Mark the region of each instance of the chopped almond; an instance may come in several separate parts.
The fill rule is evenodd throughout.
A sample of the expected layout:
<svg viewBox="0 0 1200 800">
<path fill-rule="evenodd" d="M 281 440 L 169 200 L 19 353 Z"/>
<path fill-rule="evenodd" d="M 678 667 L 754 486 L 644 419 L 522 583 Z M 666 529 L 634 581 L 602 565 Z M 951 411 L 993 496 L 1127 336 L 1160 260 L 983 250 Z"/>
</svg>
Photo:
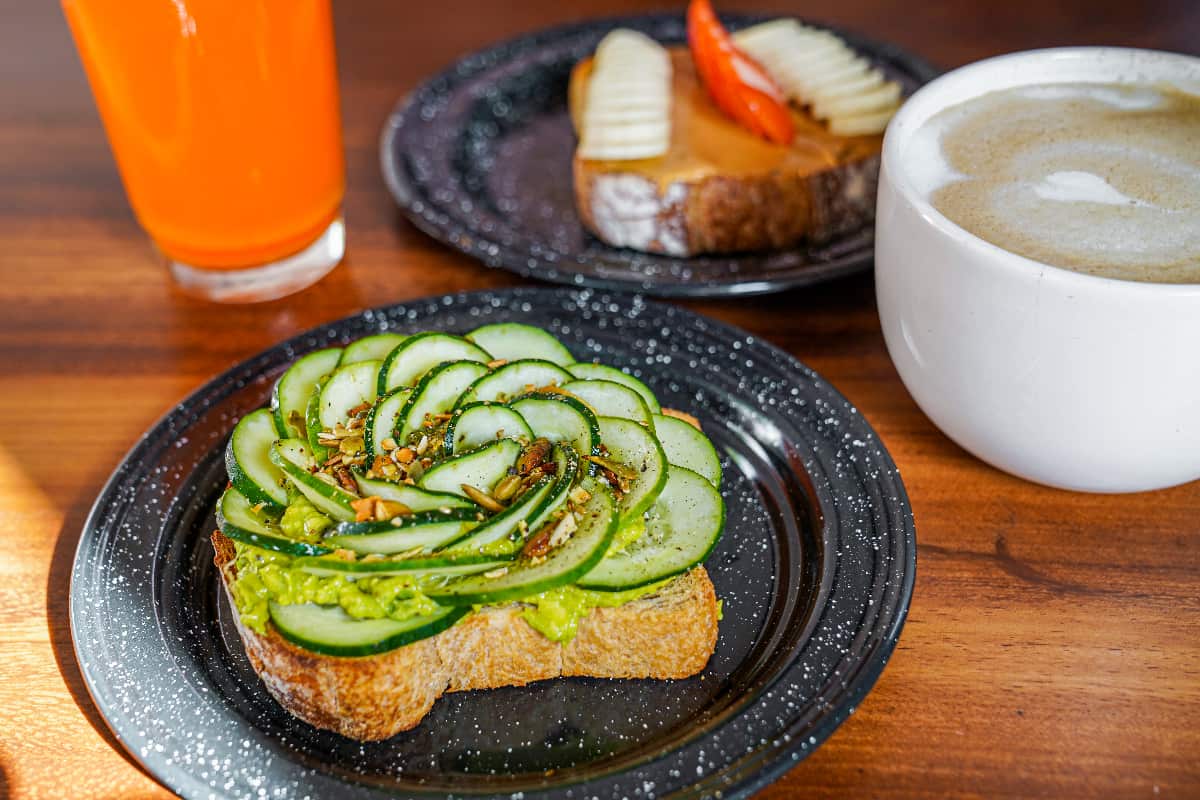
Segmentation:
<svg viewBox="0 0 1200 800">
<path fill-rule="evenodd" d="M 358 488 L 353 476 L 347 467 L 343 466 L 337 466 L 333 468 L 337 484 L 348 492 L 353 494 L 357 494 Z"/>
<path fill-rule="evenodd" d="M 534 559 L 545 556 L 551 549 L 551 539 L 556 524 L 552 522 L 547 524 L 527 541 L 522 550 L 522 556 Z"/>
<path fill-rule="evenodd" d="M 374 506 L 374 516 L 377 521 L 384 521 L 392 519 L 399 516 L 407 516 L 413 513 L 411 508 L 401 502 L 380 499 L 376 499 Z"/>
<path fill-rule="evenodd" d="M 375 496 L 371 496 L 354 500 L 351 502 L 351 506 L 355 512 L 355 521 L 358 522 L 370 521 L 374 519 L 375 511 L 375 503 L 381 499 Z"/>
<path fill-rule="evenodd" d="M 546 461 L 551 454 L 552 448 L 550 441 L 544 438 L 538 438 L 530 446 L 519 458 L 516 465 L 518 473 L 522 475 L 528 475 Z"/>
<path fill-rule="evenodd" d="M 573 513 L 567 512 L 555 526 L 551 533 L 549 544 L 550 549 L 556 548 L 564 544 L 577 529 L 577 523 Z"/>
</svg>

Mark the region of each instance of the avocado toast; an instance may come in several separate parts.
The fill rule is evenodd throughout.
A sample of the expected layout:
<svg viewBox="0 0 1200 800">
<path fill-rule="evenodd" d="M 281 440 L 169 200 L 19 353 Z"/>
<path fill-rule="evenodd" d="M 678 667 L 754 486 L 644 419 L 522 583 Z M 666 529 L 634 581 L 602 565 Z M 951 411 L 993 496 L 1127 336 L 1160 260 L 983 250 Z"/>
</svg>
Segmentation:
<svg viewBox="0 0 1200 800">
<path fill-rule="evenodd" d="M 247 653 L 266 687 L 287 710 L 312 724 L 360 740 L 380 740 L 417 725 L 443 692 L 517 685 L 559 676 L 682 678 L 701 672 L 715 646 L 719 605 L 703 564 L 724 525 L 719 458 L 693 417 L 661 408 L 650 389 L 633 376 L 602 364 L 580 362 L 550 334 L 530 326 L 508 323 L 481 327 L 463 337 L 443 333 L 381 334 L 303 356 L 279 378 L 269 407 L 248 414 L 236 425 L 225 455 L 231 484 L 218 502 L 214 551 Z"/>
</svg>

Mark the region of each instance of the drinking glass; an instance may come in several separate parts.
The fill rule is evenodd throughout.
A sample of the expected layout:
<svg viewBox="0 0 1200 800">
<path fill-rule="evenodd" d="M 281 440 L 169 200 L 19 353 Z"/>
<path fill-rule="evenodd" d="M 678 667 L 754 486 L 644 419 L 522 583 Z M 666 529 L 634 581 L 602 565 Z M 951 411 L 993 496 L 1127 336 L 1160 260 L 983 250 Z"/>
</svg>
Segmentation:
<svg viewBox="0 0 1200 800">
<path fill-rule="evenodd" d="M 183 290 L 217 301 L 239 302 L 273 299 L 306 287 L 330 271 L 344 256 L 342 209 L 344 170 L 330 0 L 61 0 L 134 212 Z"/>
</svg>

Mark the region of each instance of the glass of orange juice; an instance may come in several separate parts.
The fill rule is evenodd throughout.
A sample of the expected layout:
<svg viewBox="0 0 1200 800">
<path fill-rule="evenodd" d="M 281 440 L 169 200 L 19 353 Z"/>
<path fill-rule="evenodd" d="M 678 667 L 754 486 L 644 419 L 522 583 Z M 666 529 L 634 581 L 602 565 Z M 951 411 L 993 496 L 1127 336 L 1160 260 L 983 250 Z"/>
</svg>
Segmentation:
<svg viewBox="0 0 1200 800">
<path fill-rule="evenodd" d="M 341 212 L 344 172 L 330 0 L 61 0 L 133 209 L 182 288 L 213 300 L 235 302 L 273 299 L 308 286 L 334 268 L 345 252 Z"/>
</svg>

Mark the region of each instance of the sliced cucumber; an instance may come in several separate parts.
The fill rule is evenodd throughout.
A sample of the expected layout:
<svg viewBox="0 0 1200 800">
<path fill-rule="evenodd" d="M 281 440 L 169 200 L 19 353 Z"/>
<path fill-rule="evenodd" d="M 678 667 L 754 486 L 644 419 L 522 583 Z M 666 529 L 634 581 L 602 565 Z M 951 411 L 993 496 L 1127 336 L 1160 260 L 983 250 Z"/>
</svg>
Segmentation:
<svg viewBox="0 0 1200 800">
<path fill-rule="evenodd" d="M 453 546 L 452 552 L 468 554 L 478 552 L 487 545 L 491 545 L 502 540 L 511 539 L 514 532 L 518 530 L 520 523 L 527 520 L 537 514 L 551 493 L 557 482 L 556 478 L 546 477 L 540 480 L 505 510 L 496 514 L 473 530 L 470 535 Z M 495 554 L 503 553 L 512 555 L 521 545 L 515 542 L 511 548 L 499 547 L 488 548 L 487 552 Z"/>
<path fill-rule="evenodd" d="M 376 380 L 381 362 L 370 360 L 355 363 L 340 367 L 331 375 L 321 390 L 318 417 L 322 430 L 332 430 L 337 423 L 344 423 L 348 421 L 351 410 L 365 403 L 372 404 L 376 401 Z"/>
<path fill-rule="evenodd" d="M 365 444 L 368 452 L 377 455 L 382 455 L 386 452 L 381 445 L 388 438 L 396 439 L 396 432 L 402 412 L 413 392 L 412 388 L 402 387 L 394 390 L 377 401 L 368 414 L 365 424 Z"/>
<path fill-rule="evenodd" d="M 655 432 L 670 465 L 684 467 L 704 476 L 714 487 L 719 487 L 722 474 L 720 459 L 713 444 L 704 433 L 680 419 L 663 415 L 654 415 Z"/>
<path fill-rule="evenodd" d="M 622 384 L 638 392 L 644 400 L 652 413 L 661 413 L 661 407 L 654 394 L 645 383 L 630 374 L 606 365 L 594 363 L 579 363 L 570 365 L 569 370 L 576 378 L 586 380 L 605 380 Z"/>
<path fill-rule="evenodd" d="M 430 552 L 459 540 L 478 524 L 477 511 L 465 508 L 450 508 L 443 510 L 427 510 L 381 522 L 344 522 L 338 525 L 333 534 L 326 537 L 325 543 L 331 546 L 351 550 L 358 553 L 389 555 L 419 549 Z"/>
<path fill-rule="evenodd" d="M 577 529 L 565 543 L 551 551 L 542 561 L 523 559 L 516 561 L 505 574 L 497 577 L 478 575 L 445 581 L 441 586 L 433 584 L 423 590 L 440 603 L 464 606 L 509 601 L 574 582 L 593 569 L 610 546 L 617 527 L 616 505 L 611 492 L 601 484 L 589 481 L 586 487 L 591 495 L 578 514 Z"/>
<path fill-rule="evenodd" d="M 455 456 L 432 467 L 420 479 L 419 484 L 422 488 L 466 496 L 461 485 L 466 484 L 487 492 L 503 477 L 514 464 L 521 451 L 521 445 L 513 439 L 502 439 L 476 450 Z"/>
<path fill-rule="evenodd" d="M 312 452 L 307 443 L 298 439 L 286 439 L 275 442 L 270 451 L 271 462 L 278 466 L 298 490 L 320 511 L 336 520 L 353 521 L 357 515 L 351 504 L 359 497 L 339 487 L 325 481 L 309 471 L 315 466 Z"/>
<path fill-rule="evenodd" d="M 550 385 L 561 385 L 571 380 L 573 376 L 561 367 L 551 362 L 537 359 L 525 359 L 510 362 L 475 382 L 463 395 L 459 405 L 481 401 L 507 401 L 530 391 L 529 387 L 538 388 Z"/>
<path fill-rule="evenodd" d="M 650 411 L 645 401 L 639 393 L 625 385 L 611 381 L 588 379 L 570 381 L 562 386 L 563 390 L 569 392 L 579 398 L 594 411 L 597 416 L 619 417 L 633 420 L 653 428 Z"/>
<path fill-rule="evenodd" d="M 503 405 L 491 403 L 472 403 L 458 409 L 448 422 L 444 442 L 444 452 L 448 455 L 477 448 L 501 438 L 532 439 L 533 433 L 523 417 L 516 411 Z"/>
<path fill-rule="evenodd" d="M 578 454 L 569 446 L 555 447 L 556 476 L 541 479 L 506 510 L 495 515 L 477 528 L 467 537 L 453 546 L 453 553 L 483 552 L 495 556 L 515 556 L 524 543 L 524 536 L 514 535 L 524 521 L 526 534 L 533 534 L 558 509 L 564 505 L 579 471 L 580 461 Z"/>
<path fill-rule="evenodd" d="M 720 494 L 705 476 L 679 466 L 671 466 L 667 483 L 647 518 L 646 531 L 624 552 L 608 555 L 578 582 L 583 587 L 612 590 L 637 587 L 681 573 L 704 561 L 718 541 L 724 524 L 725 507 Z"/>
<path fill-rule="evenodd" d="M 308 401 L 305 413 L 305 419 L 307 436 L 306 440 L 313 455 L 314 460 L 322 462 L 329 456 L 330 448 L 320 444 L 319 435 L 322 429 L 320 418 L 320 407 L 321 392 L 328 379 L 328 375 L 318 381 Z"/>
<path fill-rule="evenodd" d="M 347 345 L 342 353 L 339 364 L 344 365 L 373 360 L 382 362 L 393 350 L 408 337 L 394 333 L 381 333 L 359 339 Z"/>
<path fill-rule="evenodd" d="M 603 443 L 608 448 L 611 459 L 631 469 L 634 474 L 629 489 L 622 497 L 619 504 L 621 523 L 637 518 L 653 504 L 666 482 L 668 475 L 668 464 L 661 446 L 649 430 L 633 421 L 619 418 L 601 416 L 597 418 Z"/>
<path fill-rule="evenodd" d="M 468 523 L 472 525 L 478 523 L 480 514 L 476 508 L 466 506 L 429 509 L 399 516 L 389 520 L 381 520 L 341 522 L 325 537 L 331 542 L 338 538 L 389 535 L 401 530 L 415 535 L 424 535 L 420 532 L 431 525 L 449 523 Z"/>
<path fill-rule="evenodd" d="M 284 488 L 286 481 L 281 471 L 270 461 L 269 454 L 271 446 L 278 437 L 271 412 L 267 409 L 259 409 L 243 417 L 235 427 L 225 452 L 225 463 L 229 478 L 235 487 L 253 503 L 265 503 L 281 508 L 287 505 L 287 494 Z"/>
<path fill-rule="evenodd" d="M 411 336 L 391 352 L 384 361 L 378 375 L 378 393 L 383 394 L 395 388 L 405 386 L 415 386 L 418 380 L 433 367 L 445 362 L 462 360 L 487 363 L 493 360 L 489 353 L 461 337 L 442 333 L 425 332 Z"/>
<path fill-rule="evenodd" d="M 576 398 L 556 393 L 540 393 L 525 396 L 511 402 L 509 406 L 524 418 L 534 436 L 546 438 L 553 442 L 569 443 L 576 451 L 585 455 L 595 455 L 599 453 L 600 433 L 596 416 L 589 408 Z"/>
<path fill-rule="evenodd" d="M 570 351 L 556 338 L 540 328 L 519 323 L 496 323 L 483 326 L 467 334 L 466 337 L 486 350 L 496 359 L 541 359 L 563 366 L 571 365 L 575 360 Z"/>
<path fill-rule="evenodd" d="M 410 575 L 423 577 L 427 574 L 442 576 L 469 575 L 492 570 L 507 565 L 510 561 L 478 554 L 467 554 L 453 557 L 441 554 L 429 556 L 381 559 L 303 558 L 295 560 L 292 565 L 310 574 L 322 576 L 345 575 L 352 577 L 381 577 L 399 575 Z"/>
<path fill-rule="evenodd" d="M 566 503 L 571 490 L 580 472 L 581 461 L 577 452 L 570 445 L 556 448 L 556 459 L 558 463 L 558 479 L 545 501 L 526 521 L 530 532 L 534 533 L 545 524 L 554 513 Z"/>
<path fill-rule="evenodd" d="M 361 554 L 391 555 L 413 551 L 431 552 L 461 539 L 476 523 L 473 516 L 471 521 L 451 521 L 433 522 L 401 528 L 392 527 L 378 532 L 355 535 L 335 535 L 324 540 L 327 544 Z"/>
<path fill-rule="evenodd" d="M 250 501 L 235 488 L 231 487 L 226 490 L 218 502 L 215 514 L 219 530 L 229 539 L 264 549 L 296 556 L 320 555 L 332 552 L 330 548 L 317 544 L 295 540 L 286 536 L 278 524 L 278 515 L 255 511 Z"/>
<path fill-rule="evenodd" d="M 284 638 L 308 650 L 327 655 L 347 657 L 364 656 L 385 652 L 436 634 L 450 627 L 471 609 L 463 607 L 441 607 L 434 615 L 413 617 L 402 621 L 388 619 L 355 619 L 338 606 L 327 607 L 314 604 L 281 605 L 271 601 L 268 608 L 271 621 Z"/>
<path fill-rule="evenodd" d="M 421 379 L 402 413 L 397 440 L 404 441 L 409 434 L 422 428 L 427 416 L 446 412 L 453 408 L 464 391 L 477 380 L 490 372 L 484 364 L 470 361 L 456 361 L 443 364 L 433 368 Z"/>
<path fill-rule="evenodd" d="M 305 415 L 309 399 L 313 393 L 318 381 L 333 371 L 336 367 L 342 352 L 341 348 L 328 348 L 305 355 L 292 364 L 281 376 L 274 386 L 271 397 L 271 409 L 277 434 L 283 438 L 307 438 Z"/>
<path fill-rule="evenodd" d="M 466 498 L 453 494 L 429 491 L 412 485 L 396 483 L 386 480 L 372 479 L 356 474 L 355 480 L 363 497 L 373 496 L 403 504 L 415 512 L 446 508 L 467 508 L 478 512 L 478 506 Z"/>
</svg>

